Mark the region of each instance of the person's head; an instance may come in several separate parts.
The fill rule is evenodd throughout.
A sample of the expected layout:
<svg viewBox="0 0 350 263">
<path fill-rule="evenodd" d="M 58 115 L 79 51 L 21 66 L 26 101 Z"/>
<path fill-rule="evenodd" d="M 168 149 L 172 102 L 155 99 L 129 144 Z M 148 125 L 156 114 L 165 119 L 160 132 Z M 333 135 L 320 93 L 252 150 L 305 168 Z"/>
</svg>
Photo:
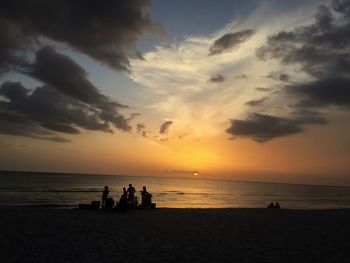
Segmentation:
<svg viewBox="0 0 350 263">
<path fill-rule="evenodd" d="M 110 188 L 107 186 L 105 186 L 104 189 L 107 190 Z"/>
<path fill-rule="evenodd" d="M 143 186 L 143 191 L 146 191 L 146 186 Z"/>
<path fill-rule="evenodd" d="M 123 187 L 123 191 L 126 191 L 126 187 Z"/>
<path fill-rule="evenodd" d="M 129 184 L 129 187 L 132 187 L 132 184 Z"/>
</svg>

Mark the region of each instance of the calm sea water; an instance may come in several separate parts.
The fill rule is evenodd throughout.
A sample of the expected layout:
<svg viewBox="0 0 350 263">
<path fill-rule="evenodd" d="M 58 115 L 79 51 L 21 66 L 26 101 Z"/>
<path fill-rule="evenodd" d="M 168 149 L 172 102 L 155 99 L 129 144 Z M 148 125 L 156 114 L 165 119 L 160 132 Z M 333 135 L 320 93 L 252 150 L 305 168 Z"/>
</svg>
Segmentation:
<svg viewBox="0 0 350 263">
<path fill-rule="evenodd" d="M 46 205 L 56 207 L 75 207 L 79 203 L 88 203 L 93 200 L 100 200 L 102 188 L 107 184 L 110 188 L 110 196 L 118 201 L 123 188 L 132 182 L 138 193 L 144 184 L 153 196 L 153 201 L 157 203 L 157 207 L 182 208 L 223 208 L 246 207 L 264 207 L 272 201 L 279 201 L 283 208 L 310 208 L 314 209 L 329 208 L 350 208 L 350 187 L 314 186 L 271 183 L 241 182 L 205 180 L 178 179 L 124 176 L 77 174 L 27 173 L 19 172 L 0 172 L 0 206 L 11 205 Z"/>
</svg>

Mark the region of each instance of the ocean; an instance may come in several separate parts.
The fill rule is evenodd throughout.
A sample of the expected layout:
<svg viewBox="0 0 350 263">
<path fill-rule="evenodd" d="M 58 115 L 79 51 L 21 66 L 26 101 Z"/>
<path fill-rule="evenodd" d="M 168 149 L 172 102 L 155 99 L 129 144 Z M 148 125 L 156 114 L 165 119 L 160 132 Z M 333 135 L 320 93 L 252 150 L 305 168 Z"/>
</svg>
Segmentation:
<svg viewBox="0 0 350 263">
<path fill-rule="evenodd" d="M 127 187 L 130 182 L 136 188 L 138 197 L 143 186 L 147 186 L 147 190 L 153 195 L 153 200 L 158 207 L 177 208 L 264 208 L 272 201 L 278 201 L 282 208 L 301 209 L 315 209 L 350 208 L 350 187 L 322 186 L 273 183 L 226 181 L 194 179 L 185 179 L 127 176 L 81 174 L 51 173 L 19 172 L 0 172 L 0 206 L 44 206 L 62 208 L 74 208 L 80 203 L 89 203 L 93 200 L 100 200 L 103 188 L 106 184 L 110 189 L 110 197 L 119 200 L 123 187 Z"/>
</svg>

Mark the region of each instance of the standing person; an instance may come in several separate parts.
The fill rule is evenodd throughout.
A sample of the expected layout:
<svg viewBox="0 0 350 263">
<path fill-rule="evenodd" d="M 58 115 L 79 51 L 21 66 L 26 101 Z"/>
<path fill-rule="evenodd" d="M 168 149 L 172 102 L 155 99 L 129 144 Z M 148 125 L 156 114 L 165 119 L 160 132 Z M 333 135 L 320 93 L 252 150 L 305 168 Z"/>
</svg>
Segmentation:
<svg viewBox="0 0 350 263">
<path fill-rule="evenodd" d="M 126 210 L 127 206 L 127 191 L 125 187 L 123 189 L 123 193 L 120 199 L 119 204 L 119 208 L 124 211 Z"/>
<path fill-rule="evenodd" d="M 128 194 L 128 205 L 129 203 L 130 207 L 133 207 L 134 205 L 134 195 L 136 191 L 134 187 L 133 188 L 132 184 L 129 184 L 129 186 L 127 190 Z"/>
<path fill-rule="evenodd" d="M 102 208 L 105 208 L 106 202 L 109 192 L 109 188 L 110 187 L 106 186 L 105 185 L 104 190 L 102 193 Z"/>
</svg>

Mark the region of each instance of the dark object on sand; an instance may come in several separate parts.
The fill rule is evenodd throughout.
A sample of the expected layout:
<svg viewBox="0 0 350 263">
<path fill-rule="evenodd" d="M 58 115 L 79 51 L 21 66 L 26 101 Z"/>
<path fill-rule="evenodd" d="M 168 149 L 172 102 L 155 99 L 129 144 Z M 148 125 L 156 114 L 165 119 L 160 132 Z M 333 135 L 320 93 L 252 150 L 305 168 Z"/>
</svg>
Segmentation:
<svg viewBox="0 0 350 263">
<path fill-rule="evenodd" d="M 79 209 L 86 210 L 99 210 L 100 206 L 100 203 L 102 202 L 98 201 L 92 201 L 91 204 L 79 204 L 78 207 Z"/>
<path fill-rule="evenodd" d="M 114 205 L 114 203 L 115 203 L 113 198 L 107 198 L 105 202 L 104 210 L 105 209 L 112 209 Z"/>
<path fill-rule="evenodd" d="M 275 208 L 274 203 L 272 202 L 266 207 L 269 208 Z"/>
<path fill-rule="evenodd" d="M 280 205 L 277 201 L 275 205 L 272 201 L 267 207 L 268 208 L 280 208 Z"/>
<path fill-rule="evenodd" d="M 119 209 L 123 211 L 126 211 L 128 203 L 127 202 L 127 191 L 125 187 L 123 189 L 123 193 L 120 198 L 119 203 L 117 203 L 115 209 L 116 209 L 120 210 Z"/>
</svg>

